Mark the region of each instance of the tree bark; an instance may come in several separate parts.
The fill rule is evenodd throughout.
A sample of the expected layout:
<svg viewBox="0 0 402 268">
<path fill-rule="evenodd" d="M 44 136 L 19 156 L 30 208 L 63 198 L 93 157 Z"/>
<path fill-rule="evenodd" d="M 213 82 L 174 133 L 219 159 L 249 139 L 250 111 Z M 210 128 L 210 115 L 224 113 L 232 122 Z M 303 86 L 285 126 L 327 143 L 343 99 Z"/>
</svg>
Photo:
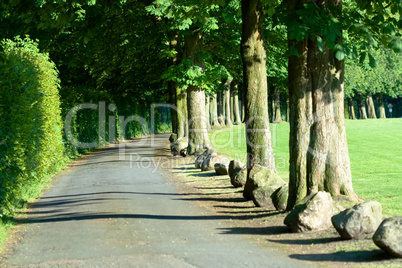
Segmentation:
<svg viewBox="0 0 402 268">
<path fill-rule="evenodd" d="M 223 93 L 224 114 L 225 116 L 225 125 L 227 126 L 231 126 L 232 124 L 231 116 L 230 97 L 231 97 L 230 90 L 231 85 L 232 81 L 228 80 L 226 80 L 225 85 L 226 90 Z"/>
<path fill-rule="evenodd" d="M 220 126 L 220 124 L 218 120 L 218 109 L 217 98 L 217 94 L 216 92 L 212 98 L 211 103 L 211 125 L 214 126 Z"/>
<path fill-rule="evenodd" d="M 217 103 L 218 117 L 218 121 L 219 125 L 224 126 L 225 124 L 224 106 L 223 96 L 222 93 L 218 92 L 217 95 Z"/>
<path fill-rule="evenodd" d="M 357 102 L 359 110 L 359 119 L 367 119 L 367 116 L 365 103 L 359 96 L 357 99 Z"/>
<path fill-rule="evenodd" d="M 205 91 L 197 86 L 189 85 L 187 89 L 187 104 L 188 116 L 189 136 L 187 154 L 192 155 L 201 149 L 212 148 L 208 137 L 205 110 Z M 202 31 L 198 29 L 193 31 L 193 35 L 185 35 L 185 41 L 184 58 L 191 60 L 194 66 L 200 66 L 204 71 L 204 63 L 197 57 L 196 53 L 200 50 L 202 43 Z"/>
<path fill-rule="evenodd" d="M 382 119 L 385 119 L 386 118 L 385 107 L 383 94 L 382 93 L 377 96 L 377 100 L 379 111 L 379 115 L 378 117 Z"/>
<path fill-rule="evenodd" d="M 170 66 L 177 65 L 180 59 L 181 52 L 180 39 L 179 31 L 177 30 L 173 30 L 175 31 L 169 31 L 169 43 L 170 49 L 175 51 L 177 52 L 175 56 L 174 56 L 169 64 Z M 172 106 L 177 107 L 177 93 L 176 84 L 174 81 L 170 81 L 168 85 L 169 91 L 169 101 Z M 177 112 L 175 108 L 171 108 L 170 110 L 171 114 L 172 130 L 172 132 L 177 134 L 178 132 L 178 116 Z"/>
<path fill-rule="evenodd" d="M 348 101 L 348 107 L 349 119 L 354 120 L 356 119 L 354 108 L 353 98 L 349 98 Z"/>
<path fill-rule="evenodd" d="M 368 116 L 370 119 L 374 119 L 378 118 L 376 116 L 375 108 L 372 96 L 370 95 L 366 98 L 366 102 L 368 109 Z"/>
<path fill-rule="evenodd" d="M 274 114 L 275 115 L 273 121 L 277 123 L 282 122 L 280 106 L 280 95 L 279 88 L 275 87 L 274 90 L 273 102 Z"/>
<path fill-rule="evenodd" d="M 209 96 L 205 96 L 205 116 L 206 120 L 207 130 L 210 130 L 211 129 L 210 118 L 210 98 Z"/>
<path fill-rule="evenodd" d="M 260 0 L 242 0 L 242 31 L 241 50 L 243 65 L 243 74 L 245 95 L 246 129 L 247 153 L 247 160 L 248 178 L 250 169 L 256 164 L 266 166 L 275 172 L 275 165 L 271 141 L 271 133 L 270 133 L 267 97 L 266 54 L 264 44 L 264 40 L 262 36 L 263 12 Z"/>
<path fill-rule="evenodd" d="M 239 124 L 241 123 L 241 119 L 239 109 L 239 104 L 238 93 L 239 95 L 238 83 L 235 79 L 232 83 L 232 87 L 233 105 L 233 112 L 234 116 L 233 118 L 234 124 Z"/>
<path fill-rule="evenodd" d="M 299 56 L 290 56 L 288 64 L 290 105 L 290 162 L 288 210 L 292 209 L 306 197 L 319 191 L 328 191 L 332 196 L 343 195 L 356 200 L 357 196 L 354 193 L 352 186 L 350 166 L 344 121 L 344 62 L 336 59 L 333 52 L 324 45 L 323 52 L 318 47 L 317 41 L 308 38 L 301 41 L 289 40 L 289 46 L 297 49 Z M 340 8 L 341 0 L 333 1 L 316 1 L 317 6 L 321 8 L 330 3 Z M 289 0 L 288 7 L 291 12 L 296 12 L 298 0 Z"/>
</svg>

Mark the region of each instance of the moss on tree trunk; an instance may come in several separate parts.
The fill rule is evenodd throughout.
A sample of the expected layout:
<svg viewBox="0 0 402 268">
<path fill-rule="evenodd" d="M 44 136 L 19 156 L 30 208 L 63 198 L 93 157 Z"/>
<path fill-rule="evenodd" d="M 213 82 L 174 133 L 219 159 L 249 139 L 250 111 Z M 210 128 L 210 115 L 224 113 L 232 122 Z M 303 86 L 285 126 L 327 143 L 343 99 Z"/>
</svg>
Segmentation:
<svg viewBox="0 0 402 268">
<path fill-rule="evenodd" d="M 290 118 L 290 161 L 289 194 L 287 209 L 290 210 L 306 196 L 320 191 L 328 191 L 332 196 L 343 195 L 356 199 L 352 186 L 350 166 L 344 121 L 344 62 L 336 59 L 333 52 L 324 45 L 323 52 L 318 47 L 317 41 L 306 39 L 301 41 L 290 41 L 289 45 L 296 48 L 300 57 L 290 56 L 288 64 L 289 72 Z M 289 1 L 289 7 L 291 11 L 295 11 L 297 1 Z M 317 5 L 322 8 L 329 2 L 319 1 Z M 340 5 L 341 1 L 330 1 L 335 5 Z"/>
<path fill-rule="evenodd" d="M 266 55 L 262 34 L 263 12 L 260 0 L 242 0 L 242 20 L 243 18 L 242 31 L 241 50 L 243 65 L 243 73 L 245 96 L 246 130 L 247 152 L 247 166 L 249 171 L 255 164 L 260 164 L 269 168 L 275 171 L 275 165 L 271 142 L 271 135 L 269 125 L 268 107 L 267 98 Z"/>
</svg>

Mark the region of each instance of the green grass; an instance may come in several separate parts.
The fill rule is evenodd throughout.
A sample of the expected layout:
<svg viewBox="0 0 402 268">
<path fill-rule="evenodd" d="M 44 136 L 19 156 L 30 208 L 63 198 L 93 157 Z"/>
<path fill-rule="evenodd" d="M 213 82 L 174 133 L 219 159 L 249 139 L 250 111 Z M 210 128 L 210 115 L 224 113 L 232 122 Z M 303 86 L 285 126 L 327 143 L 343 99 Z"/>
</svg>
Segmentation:
<svg viewBox="0 0 402 268">
<path fill-rule="evenodd" d="M 382 205 L 384 216 L 402 215 L 402 119 L 369 119 L 367 120 L 346 120 L 346 128 L 354 189 L 357 195 L 367 200 L 379 201 Z M 213 146 L 221 153 L 229 157 L 229 159 L 237 159 L 245 163 L 246 161 L 246 144 L 244 136 L 245 130 L 244 125 L 233 126 L 229 128 L 216 129 L 209 134 Z M 289 123 L 282 123 L 280 124 L 271 124 L 271 130 L 276 167 L 278 173 L 284 180 L 288 180 L 289 160 L 289 152 L 288 148 L 289 134 Z"/>
</svg>

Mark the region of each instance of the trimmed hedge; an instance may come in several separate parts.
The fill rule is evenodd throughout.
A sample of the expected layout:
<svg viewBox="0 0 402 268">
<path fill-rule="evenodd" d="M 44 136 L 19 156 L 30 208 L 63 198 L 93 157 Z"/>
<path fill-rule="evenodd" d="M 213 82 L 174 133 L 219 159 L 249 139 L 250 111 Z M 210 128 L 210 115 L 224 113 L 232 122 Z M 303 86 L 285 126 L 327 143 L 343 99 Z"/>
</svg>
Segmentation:
<svg viewBox="0 0 402 268">
<path fill-rule="evenodd" d="M 1 42 L 0 59 L 0 185 L 0 205 L 4 213 L 10 212 L 15 207 L 27 200 L 37 197 L 43 185 L 49 180 L 50 176 L 62 168 L 66 163 L 62 135 L 62 123 L 60 113 L 59 83 L 58 72 L 55 65 L 49 58 L 48 54 L 40 53 L 37 43 L 28 38 L 22 39 L 17 37 L 13 40 L 5 40 Z"/>
</svg>

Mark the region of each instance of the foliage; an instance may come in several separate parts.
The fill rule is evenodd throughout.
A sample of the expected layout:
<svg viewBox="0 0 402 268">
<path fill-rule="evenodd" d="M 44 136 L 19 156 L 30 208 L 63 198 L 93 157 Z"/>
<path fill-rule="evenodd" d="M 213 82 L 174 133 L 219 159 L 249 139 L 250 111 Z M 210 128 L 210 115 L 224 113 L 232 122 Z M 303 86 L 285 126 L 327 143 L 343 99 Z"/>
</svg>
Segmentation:
<svg viewBox="0 0 402 268">
<path fill-rule="evenodd" d="M 2 50 L 0 54 L 1 58 L 0 67 L 0 115 L 2 119 L 0 127 L 0 205 L 4 208 L 9 209 L 22 200 L 26 200 L 38 194 L 36 186 L 45 184 L 52 174 L 59 170 L 65 164 L 64 150 L 61 131 L 62 127 L 60 112 L 60 104 L 58 91 L 59 85 L 58 72 L 55 65 L 49 58 L 48 54 L 40 53 L 37 43 L 28 38 L 23 39 L 16 37 L 14 41 L 10 40 L 1 41 Z"/>
<path fill-rule="evenodd" d="M 391 49 L 382 48 L 371 52 L 376 59 L 376 67 L 372 68 L 366 63 L 360 63 L 355 60 L 347 60 L 345 79 L 345 92 L 348 97 L 352 97 L 356 94 L 362 96 L 366 96 L 372 94 L 384 94 L 394 98 L 402 96 L 402 91 L 401 87 L 402 83 L 402 55 L 395 53 Z"/>
</svg>

